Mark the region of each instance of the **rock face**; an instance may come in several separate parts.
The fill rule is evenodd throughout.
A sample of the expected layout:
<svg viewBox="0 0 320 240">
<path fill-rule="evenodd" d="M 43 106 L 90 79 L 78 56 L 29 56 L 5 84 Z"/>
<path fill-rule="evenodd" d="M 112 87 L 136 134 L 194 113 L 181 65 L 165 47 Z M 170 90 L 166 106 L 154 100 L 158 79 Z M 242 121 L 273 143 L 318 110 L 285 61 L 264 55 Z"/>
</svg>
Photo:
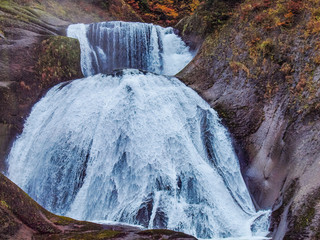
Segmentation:
<svg viewBox="0 0 320 240">
<path fill-rule="evenodd" d="M 306 1 L 283 1 L 277 4 L 270 1 L 247 1 L 233 9 L 233 15 L 226 23 L 217 27 L 214 32 L 208 35 L 195 58 L 177 77 L 194 89 L 217 110 L 246 155 L 243 171 L 247 183 L 258 208 L 273 208 L 272 225 L 273 239 L 318 239 L 320 210 L 318 205 L 320 184 L 320 138 L 320 103 L 320 73 L 318 45 L 319 33 L 319 20 L 314 16 L 320 1 L 314 1 L 315 6 Z M 186 33 L 187 26 L 183 26 Z"/>
<path fill-rule="evenodd" d="M 47 1 L 17 1 L 1 1 L 0 6 L 0 171 L 6 171 L 5 158 L 15 137 L 22 131 L 24 121 L 34 103 L 51 87 L 60 82 L 82 77 L 80 66 L 80 48 L 77 40 L 59 36 L 64 35 L 66 26 L 73 22 L 88 22 L 110 20 L 124 20 L 139 21 L 140 19 L 128 5 L 122 0 L 113 1 L 106 6 L 100 1 L 94 1 L 96 5 L 82 1 L 75 1 L 71 0 L 55 1 L 51 0 Z"/>
</svg>

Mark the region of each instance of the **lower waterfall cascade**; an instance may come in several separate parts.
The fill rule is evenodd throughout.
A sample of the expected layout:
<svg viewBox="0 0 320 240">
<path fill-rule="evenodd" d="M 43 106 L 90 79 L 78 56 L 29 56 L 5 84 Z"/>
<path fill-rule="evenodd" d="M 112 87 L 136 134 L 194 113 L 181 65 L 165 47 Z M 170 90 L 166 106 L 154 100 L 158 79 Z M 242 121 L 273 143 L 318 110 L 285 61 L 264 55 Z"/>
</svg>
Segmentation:
<svg viewBox="0 0 320 240">
<path fill-rule="evenodd" d="M 256 211 L 240 171 L 240 166 L 227 130 L 221 123 L 217 113 L 197 93 L 174 77 L 160 75 L 173 75 L 191 60 L 192 56 L 183 42 L 172 30 L 150 24 L 114 22 L 85 25 L 81 24 L 70 25 L 68 35 L 79 39 L 82 53 L 81 63 L 85 78 L 59 84 L 52 88 L 33 108 L 25 124 L 23 133 L 16 139 L 7 160 L 8 164 L 8 177 L 45 208 L 55 213 L 81 220 L 98 221 L 112 221 L 138 225 L 148 228 L 165 228 L 184 232 L 203 239 L 264 237 L 268 232 L 270 211 Z M 148 52 L 135 57 L 132 53 L 112 53 L 119 48 L 131 47 L 141 44 L 136 40 L 142 36 L 145 46 L 140 46 L 139 50 Z M 177 50 L 166 53 L 166 36 L 178 43 Z M 111 40 L 112 48 L 102 40 Z"/>
</svg>

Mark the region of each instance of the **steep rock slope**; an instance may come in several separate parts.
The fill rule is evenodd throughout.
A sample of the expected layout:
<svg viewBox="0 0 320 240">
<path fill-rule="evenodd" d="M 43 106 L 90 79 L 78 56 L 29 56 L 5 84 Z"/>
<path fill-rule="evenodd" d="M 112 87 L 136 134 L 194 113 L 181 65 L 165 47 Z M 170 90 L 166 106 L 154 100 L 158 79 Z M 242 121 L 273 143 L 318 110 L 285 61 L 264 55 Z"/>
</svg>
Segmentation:
<svg viewBox="0 0 320 240">
<path fill-rule="evenodd" d="M 320 186 L 320 133 L 320 87 L 320 41 L 320 2 L 316 0 L 309 1 L 293 0 L 278 1 L 260 0 L 247 0 L 233 8 L 229 21 L 225 19 L 211 28 L 197 28 L 199 32 L 195 35 L 192 29 L 198 26 L 197 21 L 206 21 L 210 15 L 214 21 L 229 13 L 230 7 L 214 17 L 203 10 L 179 23 L 178 26 L 186 39 L 199 43 L 202 36 L 209 32 L 196 57 L 178 76 L 182 80 L 201 94 L 218 112 L 247 156 L 243 172 L 258 208 L 273 208 L 272 227 L 274 239 L 318 239 L 320 230 L 319 212 Z M 216 4 L 224 4 L 223 1 L 212 1 Z"/>
<path fill-rule="evenodd" d="M 120 0 L 110 2 L 106 1 L 94 1 L 90 3 L 81 0 L 45 1 L 34 1 L 12 0 L 10 1 L 0 1 L 0 123 L 0 170 L 6 170 L 4 161 L 12 142 L 16 135 L 22 131 L 24 120 L 33 105 L 47 89 L 60 82 L 74 79 L 82 76 L 80 68 L 80 48 L 77 40 L 59 36 L 64 35 L 66 26 L 75 22 L 83 22 L 87 23 L 106 20 L 126 20 L 137 21 L 141 20 L 125 2 Z"/>
</svg>

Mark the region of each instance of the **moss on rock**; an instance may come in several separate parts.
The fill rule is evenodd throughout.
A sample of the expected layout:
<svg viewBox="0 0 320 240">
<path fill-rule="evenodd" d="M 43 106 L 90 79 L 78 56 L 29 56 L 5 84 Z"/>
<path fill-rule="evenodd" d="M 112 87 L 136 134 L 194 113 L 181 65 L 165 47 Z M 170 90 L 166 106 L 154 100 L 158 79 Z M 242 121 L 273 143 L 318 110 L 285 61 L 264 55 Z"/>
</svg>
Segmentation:
<svg viewBox="0 0 320 240">
<path fill-rule="evenodd" d="M 93 231 L 92 230 L 85 232 L 84 230 L 80 233 L 66 233 L 62 234 L 44 235 L 36 235 L 34 236 L 35 240 L 93 240 L 93 239 L 97 240 L 101 240 L 117 238 L 118 239 L 125 235 L 125 234 L 119 231 L 107 230 Z"/>
<path fill-rule="evenodd" d="M 45 215 L 49 215 L 49 213 L 34 201 L 26 194 L 7 178 L 0 173 L 0 198 L 1 206 L 2 210 L 8 210 L 11 214 L 12 218 L 6 220 L 6 224 L 10 225 L 14 225 L 18 222 L 12 219 L 16 218 L 29 227 L 40 233 L 58 233 L 61 231 L 51 223 L 44 218 Z"/>
<path fill-rule="evenodd" d="M 171 231 L 173 230 L 163 229 L 152 229 L 150 230 L 146 230 L 136 233 L 142 237 L 142 239 L 197 239 L 192 236 L 179 232 Z M 147 238 L 144 238 L 145 237 Z"/>
<path fill-rule="evenodd" d="M 52 36 L 42 41 L 39 50 L 39 58 L 36 65 L 36 70 L 40 77 L 40 86 L 45 89 L 63 81 L 82 77 L 81 69 L 80 64 L 80 46 L 78 40 L 62 36 Z"/>
<path fill-rule="evenodd" d="M 234 5 L 234 1 L 210 0 L 201 1 L 201 2 L 198 8 L 191 15 L 184 18 L 177 23 L 175 27 L 180 31 L 180 34 L 187 43 L 192 49 L 198 49 L 201 44 L 206 37 L 213 32 L 216 31 L 224 25 L 230 17 L 230 13 Z"/>
<path fill-rule="evenodd" d="M 71 240 L 88 240 L 92 239 L 101 240 L 124 236 L 122 235 L 124 234 L 118 231 L 108 230 L 104 230 L 102 231 L 90 233 L 84 233 L 74 234 L 69 237 L 64 238 L 66 239 Z"/>
<path fill-rule="evenodd" d="M 4 208 L 3 210 L 0 206 L 0 239 L 8 239 L 14 235 L 19 229 L 21 225 L 21 224 L 16 221 L 15 221 L 14 217 L 9 214 L 8 213 Z"/>
<path fill-rule="evenodd" d="M 319 239 L 320 233 L 320 225 L 318 221 L 319 213 L 317 214 L 316 210 L 319 206 L 320 200 L 320 188 L 308 195 L 306 200 L 299 208 L 295 210 L 298 214 L 292 214 L 293 209 L 292 206 L 289 210 L 289 214 L 294 215 L 289 223 L 288 230 L 284 238 L 285 240 L 294 239 L 300 240 L 305 239 Z"/>
<path fill-rule="evenodd" d="M 102 225 L 94 223 L 82 221 L 78 221 L 70 218 L 55 215 L 46 210 L 38 204 L 12 182 L 0 173 L 0 238 L 5 239 L 15 235 L 23 224 L 24 225 L 31 229 L 29 230 L 34 232 L 36 239 L 105 239 L 119 236 L 120 232 L 118 231 L 104 230 Z M 68 229 L 65 233 L 64 229 Z"/>
</svg>

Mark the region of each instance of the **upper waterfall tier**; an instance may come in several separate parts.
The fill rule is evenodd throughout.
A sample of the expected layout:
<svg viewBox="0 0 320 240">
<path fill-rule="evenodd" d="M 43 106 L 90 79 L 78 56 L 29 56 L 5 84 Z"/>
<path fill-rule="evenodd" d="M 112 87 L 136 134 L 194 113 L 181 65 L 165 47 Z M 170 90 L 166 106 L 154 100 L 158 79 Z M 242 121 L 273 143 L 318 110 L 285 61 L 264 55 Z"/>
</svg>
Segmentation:
<svg viewBox="0 0 320 240">
<path fill-rule="evenodd" d="M 142 225 L 151 228 L 167 228 L 186 232 L 202 238 L 251 236 L 267 230 L 268 224 L 268 214 L 256 213 L 240 172 L 239 164 L 226 129 L 222 126 L 216 112 L 200 97 L 177 79 L 131 70 L 125 70 L 109 76 L 100 74 L 68 83 L 63 83 L 51 89 L 43 99 L 35 105 L 30 116 L 27 120 L 24 131 L 14 144 L 9 157 L 9 177 L 45 207 L 56 213 L 86 220 L 108 220 Z"/>
<path fill-rule="evenodd" d="M 166 75 L 173 75 L 177 73 L 191 61 L 192 56 L 184 42 L 175 34 L 172 28 L 165 28 L 151 24 L 142 23 L 120 22 L 104 22 L 100 23 L 95 23 L 87 25 L 81 24 L 75 24 L 68 27 L 67 33 L 69 37 L 77 38 L 80 42 L 81 50 L 81 61 L 82 71 L 85 76 L 89 76 L 101 73 L 110 73 L 114 70 L 118 69 L 133 68 Z"/>
</svg>

